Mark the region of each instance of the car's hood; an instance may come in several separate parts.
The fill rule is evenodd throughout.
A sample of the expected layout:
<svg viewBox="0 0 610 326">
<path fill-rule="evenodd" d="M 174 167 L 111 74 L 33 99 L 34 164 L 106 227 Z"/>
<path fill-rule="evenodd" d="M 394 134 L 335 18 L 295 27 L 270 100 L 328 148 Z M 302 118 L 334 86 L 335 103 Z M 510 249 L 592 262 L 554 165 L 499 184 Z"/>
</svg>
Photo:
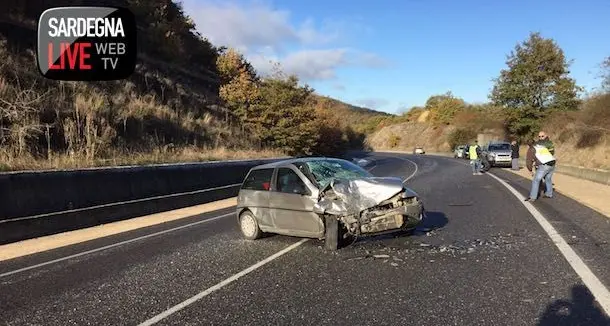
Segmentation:
<svg viewBox="0 0 610 326">
<path fill-rule="evenodd" d="M 369 177 L 367 178 L 345 179 L 332 179 L 330 183 L 321 191 L 321 194 L 332 188 L 337 197 L 334 199 L 322 197 L 316 205 L 316 212 L 324 212 L 337 215 L 353 214 L 358 213 L 365 209 L 373 207 L 403 191 L 407 192 L 407 196 L 418 196 L 412 189 L 404 187 L 401 179 L 393 177 Z"/>
</svg>

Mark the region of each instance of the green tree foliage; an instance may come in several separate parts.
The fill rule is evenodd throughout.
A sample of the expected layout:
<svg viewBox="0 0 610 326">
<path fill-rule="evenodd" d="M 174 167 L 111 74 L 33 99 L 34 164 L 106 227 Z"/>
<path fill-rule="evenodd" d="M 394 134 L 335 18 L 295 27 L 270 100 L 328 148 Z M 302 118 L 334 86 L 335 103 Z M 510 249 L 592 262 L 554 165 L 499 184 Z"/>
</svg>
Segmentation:
<svg viewBox="0 0 610 326">
<path fill-rule="evenodd" d="M 539 127 L 539 121 L 551 111 L 562 111 L 577 110 L 579 103 L 577 96 L 582 89 L 576 85 L 575 80 L 569 77 L 569 65 L 561 48 L 551 39 L 544 38 L 538 33 L 531 33 L 528 39 L 521 43 L 516 45 L 506 61 L 508 68 L 501 71 L 500 76 L 496 79 L 490 98 L 494 104 L 509 110 L 507 117 L 508 128 L 511 133 L 521 136 L 531 136 Z"/>
<path fill-rule="evenodd" d="M 336 107 L 333 100 L 325 97 L 316 98 L 312 97 L 311 100 L 311 104 L 315 109 L 315 114 L 317 123 L 316 125 L 318 137 L 318 142 L 313 150 L 313 154 L 318 155 L 331 155 L 340 151 L 344 148 L 350 146 L 350 130 L 345 129 L 341 120 L 333 111 Z"/>
<path fill-rule="evenodd" d="M 229 49 L 221 54 L 217 60 L 217 68 L 222 81 L 219 94 L 231 111 L 240 119 L 242 126 L 248 130 L 263 145 L 282 150 L 291 155 L 311 154 L 318 143 L 319 131 L 316 124 L 315 110 L 310 105 L 310 97 L 314 91 L 308 85 L 300 86 L 298 78 L 294 76 L 284 77 L 280 70 L 272 77 L 261 80 L 251 65 L 240 53 L 233 49 Z"/>
<path fill-rule="evenodd" d="M 465 129 L 458 128 L 451 132 L 448 138 L 449 145 L 452 149 L 459 145 L 468 144 L 477 138 L 477 132 L 472 129 L 467 128 Z"/>
<path fill-rule="evenodd" d="M 312 154 L 313 149 L 316 145 L 318 140 L 317 128 L 314 110 L 307 106 L 309 96 L 314 92 L 309 86 L 299 86 L 297 76 L 291 76 L 287 78 L 270 78 L 262 81 L 260 87 L 260 99 L 254 106 L 255 117 L 248 117 L 248 122 L 254 122 L 256 126 L 255 133 L 263 143 L 284 151 L 290 155 Z"/>
<path fill-rule="evenodd" d="M 222 83 L 219 94 L 225 104 L 240 121 L 242 126 L 246 129 L 263 145 L 282 150 L 291 155 L 333 155 L 347 148 L 361 148 L 365 138 L 363 134 L 350 128 L 351 124 L 365 123 L 368 119 L 377 115 L 367 109 L 350 107 L 346 104 L 330 98 L 319 96 L 307 85 L 301 86 L 296 76 L 286 76 L 277 65 L 271 77 L 262 79 L 256 74 L 254 69 L 244 56 L 234 49 L 222 50 L 217 60 L 217 69 Z"/>
<path fill-rule="evenodd" d="M 430 121 L 436 124 L 442 124 L 449 125 L 454 118 L 456 114 L 462 110 L 466 107 L 466 103 L 461 99 L 454 96 L 451 92 L 447 92 L 447 93 L 440 95 L 431 96 L 426 102 L 425 109 L 430 111 Z"/>
</svg>

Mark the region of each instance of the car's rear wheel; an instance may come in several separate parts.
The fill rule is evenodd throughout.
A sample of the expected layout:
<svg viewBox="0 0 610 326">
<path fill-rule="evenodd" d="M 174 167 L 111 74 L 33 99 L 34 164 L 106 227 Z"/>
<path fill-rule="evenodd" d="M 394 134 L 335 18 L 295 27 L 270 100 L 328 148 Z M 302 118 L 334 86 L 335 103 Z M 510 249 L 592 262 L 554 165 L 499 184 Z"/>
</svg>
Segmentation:
<svg viewBox="0 0 610 326">
<path fill-rule="evenodd" d="M 339 223 L 338 219 L 334 216 L 330 215 L 325 215 L 325 247 L 329 250 L 337 250 L 339 245 Z"/>
<path fill-rule="evenodd" d="M 247 211 L 241 214 L 239 222 L 241 231 L 244 237 L 249 240 L 254 240 L 259 238 L 262 236 L 262 232 L 259 227 L 258 222 L 255 216 L 251 212 Z"/>
</svg>

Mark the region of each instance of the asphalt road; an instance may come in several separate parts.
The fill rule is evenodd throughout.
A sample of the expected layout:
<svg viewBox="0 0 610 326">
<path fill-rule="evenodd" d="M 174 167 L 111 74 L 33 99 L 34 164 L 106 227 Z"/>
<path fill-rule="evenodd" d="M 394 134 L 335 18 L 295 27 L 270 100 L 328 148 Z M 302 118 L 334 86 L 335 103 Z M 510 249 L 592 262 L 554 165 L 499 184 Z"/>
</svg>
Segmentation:
<svg viewBox="0 0 610 326">
<path fill-rule="evenodd" d="M 376 153 L 367 158 L 375 161 L 370 172 L 380 176 L 401 176 L 424 200 L 428 215 L 423 226 L 410 235 L 384 236 L 361 240 L 336 252 L 325 251 L 322 241 L 312 239 L 301 243 L 299 238 L 271 236 L 255 241 L 246 241 L 241 238 L 232 209 L 209 213 L 0 263 L 0 325 L 137 325 L 156 317 L 159 325 L 562 325 L 610 325 L 610 321 L 585 284 L 530 212 L 506 187 L 489 175 L 473 176 L 465 161 L 449 158 Z M 610 220 L 558 193 L 555 198 L 540 201 L 533 204 L 569 244 L 606 289 L 610 287 Z M 528 181 L 509 172 L 494 168 L 491 172 L 525 195 L 529 187 Z M 82 255 L 77 254 L 221 215 L 226 216 L 139 240 Z M 55 260 L 59 261 L 30 269 L 18 270 Z"/>
</svg>

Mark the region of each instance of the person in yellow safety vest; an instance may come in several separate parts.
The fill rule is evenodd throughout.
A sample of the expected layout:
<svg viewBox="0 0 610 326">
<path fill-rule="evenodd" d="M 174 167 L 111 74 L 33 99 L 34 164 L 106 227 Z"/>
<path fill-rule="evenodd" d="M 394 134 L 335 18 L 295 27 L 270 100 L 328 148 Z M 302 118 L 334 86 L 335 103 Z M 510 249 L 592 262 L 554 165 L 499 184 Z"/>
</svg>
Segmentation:
<svg viewBox="0 0 610 326">
<path fill-rule="evenodd" d="M 527 168 L 533 175 L 532 183 L 529 197 L 524 200 L 527 201 L 533 201 L 537 200 L 540 184 L 543 179 L 545 183 L 546 192 L 544 197 L 548 198 L 552 198 L 553 194 L 553 187 L 552 176 L 555 170 L 556 160 L 554 153 L 554 146 L 544 131 L 541 131 L 538 135 L 538 140 L 528 150 L 528 154 L 527 156 L 532 158 L 527 160 Z M 534 174 L 532 167 L 533 163 L 537 166 Z"/>
<path fill-rule="evenodd" d="M 479 144 L 478 146 L 478 141 L 475 140 L 475 144 L 469 146 L 469 154 L 470 164 L 472 165 L 473 169 L 473 175 L 479 175 L 483 174 L 480 171 L 481 165 L 481 161 L 479 157 L 481 154 L 481 150 Z"/>
</svg>

